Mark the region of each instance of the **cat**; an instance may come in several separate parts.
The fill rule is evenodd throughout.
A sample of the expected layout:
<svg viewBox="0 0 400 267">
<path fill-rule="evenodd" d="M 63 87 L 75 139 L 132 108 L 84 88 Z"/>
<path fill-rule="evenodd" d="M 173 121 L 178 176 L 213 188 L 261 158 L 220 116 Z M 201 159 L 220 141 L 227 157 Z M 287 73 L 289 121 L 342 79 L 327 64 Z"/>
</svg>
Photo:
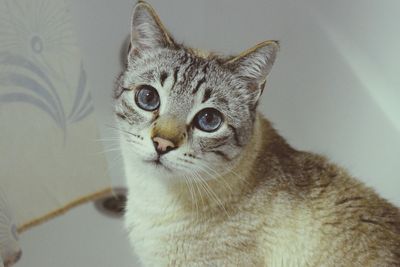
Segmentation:
<svg viewBox="0 0 400 267">
<path fill-rule="evenodd" d="M 176 42 L 163 25 L 152 7 L 147 2 L 139 1 L 134 8 L 132 19 L 131 44 L 128 55 L 126 68 L 119 77 L 114 94 L 116 121 L 116 128 L 120 135 L 120 142 L 129 194 L 126 206 L 125 223 L 134 250 L 144 266 L 386 266 L 400 266 L 400 210 L 354 178 L 343 169 L 322 156 L 294 149 L 277 132 L 266 118 L 257 111 L 258 102 L 279 49 L 278 41 L 265 41 L 236 56 L 222 56 L 188 47 Z"/>
</svg>

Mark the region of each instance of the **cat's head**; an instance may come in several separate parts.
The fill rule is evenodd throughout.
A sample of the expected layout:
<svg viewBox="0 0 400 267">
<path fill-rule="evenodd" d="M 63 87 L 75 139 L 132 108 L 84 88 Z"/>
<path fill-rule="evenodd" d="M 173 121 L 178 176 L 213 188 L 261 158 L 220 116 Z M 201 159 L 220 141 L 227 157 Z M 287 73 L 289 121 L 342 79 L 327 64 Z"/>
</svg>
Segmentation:
<svg viewBox="0 0 400 267">
<path fill-rule="evenodd" d="M 125 161 L 126 164 L 141 164 L 161 177 L 215 177 L 238 159 L 252 136 L 257 104 L 279 47 L 277 41 L 266 41 L 234 57 L 221 57 L 186 47 L 175 42 L 149 4 L 139 1 L 134 10 L 132 20 L 131 46 L 129 51 L 126 70 L 121 75 L 115 92 L 117 123 L 121 135 L 124 157 L 132 157 L 132 161 Z"/>
</svg>

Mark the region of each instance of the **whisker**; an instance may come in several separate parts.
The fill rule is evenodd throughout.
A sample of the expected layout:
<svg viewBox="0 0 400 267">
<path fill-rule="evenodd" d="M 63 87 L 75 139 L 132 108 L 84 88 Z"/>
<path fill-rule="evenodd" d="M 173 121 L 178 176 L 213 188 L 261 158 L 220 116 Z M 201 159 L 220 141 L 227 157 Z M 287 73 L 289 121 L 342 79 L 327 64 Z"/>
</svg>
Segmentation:
<svg viewBox="0 0 400 267">
<path fill-rule="evenodd" d="M 109 161 L 108 167 L 105 172 L 110 172 L 112 171 L 119 166 L 121 166 L 118 164 L 121 164 L 122 156 L 123 155 L 119 154 L 118 155 L 114 157 L 114 158 Z M 112 180 L 111 177 L 110 180 Z M 122 165 L 121 167 L 123 167 Z"/>
<path fill-rule="evenodd" d="M 211 177 L 215 180 L 219 182 L 223 182 L 227 187 L 230 191 L 232 194 L 233 192 L 233 190 L 229 183 L 224 179 L 224 176 L 217 171 L 213 169 L 205 164 L 199 163 L 199 165 L 198 166 Z M 216 175 L 216 177 L 214 176 L 205 169 L 206 168 L 212 172 Z"/>
<path fill-rule="evenodd" d="M 196 197 L 195 196 L 195 192 L 193 191 L 194 189 L 191 183 L 191 179 L 184 175 L 185 182 L 187 186 L 191 196 L 192 202 L 192 210 L 194 205 L 196 209 L 196 220 L 198 220 L 199 214 L 199 210 Z"/>
<path fill-rule="evenodd" d="M 234 166 L 230 166 L 232 167 L 228 169 L 228 173 L 232 173 L 233 174 L 238 178 L 239 178 L 239 180 L 245 183 L 249 186 L 252 185 L 247 181 L 248 180 L 237 173 L 233 170 Z"/>
<path fill-rule="evenodd" d="M 98 152 L 93 153 L 94 155 L 98 155 L 107 154 L 111 152 L 120 151 L 122 150 L 118 147 L 119 148 L 114 148 L 108 149 Z"/>
<path fill-rule="evenodd" d="M 243 177 L 233 170 L 235 168 L 234 163 L 226 163 L 225 166 L 228 165 L 228 167 L 226 173 L 228 174 L 230 173 L 234 175 L 238 178 L 239 178 L 239 180 L 247 184 L 247 185 L 251 185 L 250 184 L 247 180 L 247 179 Z M 208 165 L 202 164 L 202 166 L 207 167 L 210 169 L 210 167 Z M 214 172 L 217 172 L 218 173 L 215 169 Z"/>
<path fill-rule="evenodd" d="M 194 186 L 196 186 L 197 191 L 199 192 L 202 204 L 202 208 L 203 207 L 205 206 L 205 202 L 203 196 L 202 191 L 197 182 L 195 181 L 198 180 L 194 177 L 195 175 L 196 174 L 192 172 L 192 178 Z"/>
<path fill-rule="evenodd" d="M 219 198 L 216 194 L 204 179 L 195 171 L 194 170 L 194 174 L 195 174 L 200 182 L 199 186 L 200 184 L 204 189 L 206 193 L 207 193 L 209 197 L 215 201 L 216 201 L 217 205 L 221 207 L 227 215 L 229 218 L 229 214 L 227 211 L 225 207 Z"/>
<path fill-rule="evenodd" d="M 111 141 L 119 141 L 120 139 L 120 137 L 116 137 L 114 138 L 104 138 L 94 139 L 92 140 L 96 142 Z"/>
</svg>

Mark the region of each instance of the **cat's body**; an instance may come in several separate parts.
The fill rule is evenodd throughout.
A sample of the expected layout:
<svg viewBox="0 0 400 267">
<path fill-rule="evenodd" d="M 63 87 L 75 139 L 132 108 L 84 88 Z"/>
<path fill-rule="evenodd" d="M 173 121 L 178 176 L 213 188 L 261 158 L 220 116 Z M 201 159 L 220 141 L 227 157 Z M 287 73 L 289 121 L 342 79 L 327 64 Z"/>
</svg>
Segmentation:
<svg viewBox="0 0 400 267">
<path fill-rule="evenodd" d="M 116 91 L 116 109 L 121 137 L 121 145 L 129 191 L 125 220 L 130 239 L 139 257 L 145 266 L 400 266 L 400 211 L 350 176 L 346 171 L 330 163 L 323 157 L 291 148 L 255 109 L 277 50 L 277 42 L 263 42 L 235 58 L 221 58 L 177 45 L 166 31 L 150 6 L 140 1 L 135 9 L 133 19 L 132 46 L 128 59 L 128 69 L 121 75 L 120 84 Z"/>
<path fill-rule="evenodd" d="M 256 133 L 240 164 L 222 179 L 232 184 L 222 192 L 216 192 L 221 202 L 227 202 L 226 211 L 216 201 L 204 193 L 202 197 L 212 202 L 212 206 L 205 206 L 198 194 L 199 211 L 195 206 L 190 192 L 176 185 L 165 186 L 165 184 L 151 185 L 139 181 L 152 178 L 147 174 L 140 175 L 136 164 L 132 172 L 137 180 L 132 181 L 126 221 L 128 228 L 133 227 L 130 237 L 145 266 L 357 266 L 397 266 L 400 262 L 400 217 L 398 208 L 391 205 L 351 177 L 342 169 L 330 163 L 323 157 L 313 154 L 294 150 L 279 137 L 264 118 L 259 114 Z M 248 182 L 231 183 L 238 180 L 238 175 Z"/>
</svg>

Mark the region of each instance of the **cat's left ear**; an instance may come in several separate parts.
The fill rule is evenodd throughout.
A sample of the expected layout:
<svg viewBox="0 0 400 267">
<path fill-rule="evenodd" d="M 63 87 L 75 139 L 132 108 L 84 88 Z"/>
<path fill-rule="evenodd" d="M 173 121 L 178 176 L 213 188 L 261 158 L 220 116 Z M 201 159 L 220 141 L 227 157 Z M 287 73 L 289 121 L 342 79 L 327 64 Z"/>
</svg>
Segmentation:
<svg viewBox="0 0 400 267">
<path fill-rule="evenodd" d="M 253 90 L 259 90 L 258 96 L 260 96 L 264 87 L 267 77 L 269 73 L 276 58 L 277 53 L 279 50 L 279 41 L 265 41 L 251 48 L 240 54 L 232 59 L 229 60 L 224 64 L 229 67 L 234 73 L 238 77 L 247 81 L 252 85 L 251 88 Z"/>
<path fill-rule="evenodd" d="M 153 8 L 147 3 L 143 1 L 139 1 L 134 8 L 132 17 L 131 30 L 131 37 L 130 54 L 139 52 L 143 50 L 150 49 L 165 47 L 174 46 L 175 44 L 171 36 L 167 31 Z"/>
</svg>

